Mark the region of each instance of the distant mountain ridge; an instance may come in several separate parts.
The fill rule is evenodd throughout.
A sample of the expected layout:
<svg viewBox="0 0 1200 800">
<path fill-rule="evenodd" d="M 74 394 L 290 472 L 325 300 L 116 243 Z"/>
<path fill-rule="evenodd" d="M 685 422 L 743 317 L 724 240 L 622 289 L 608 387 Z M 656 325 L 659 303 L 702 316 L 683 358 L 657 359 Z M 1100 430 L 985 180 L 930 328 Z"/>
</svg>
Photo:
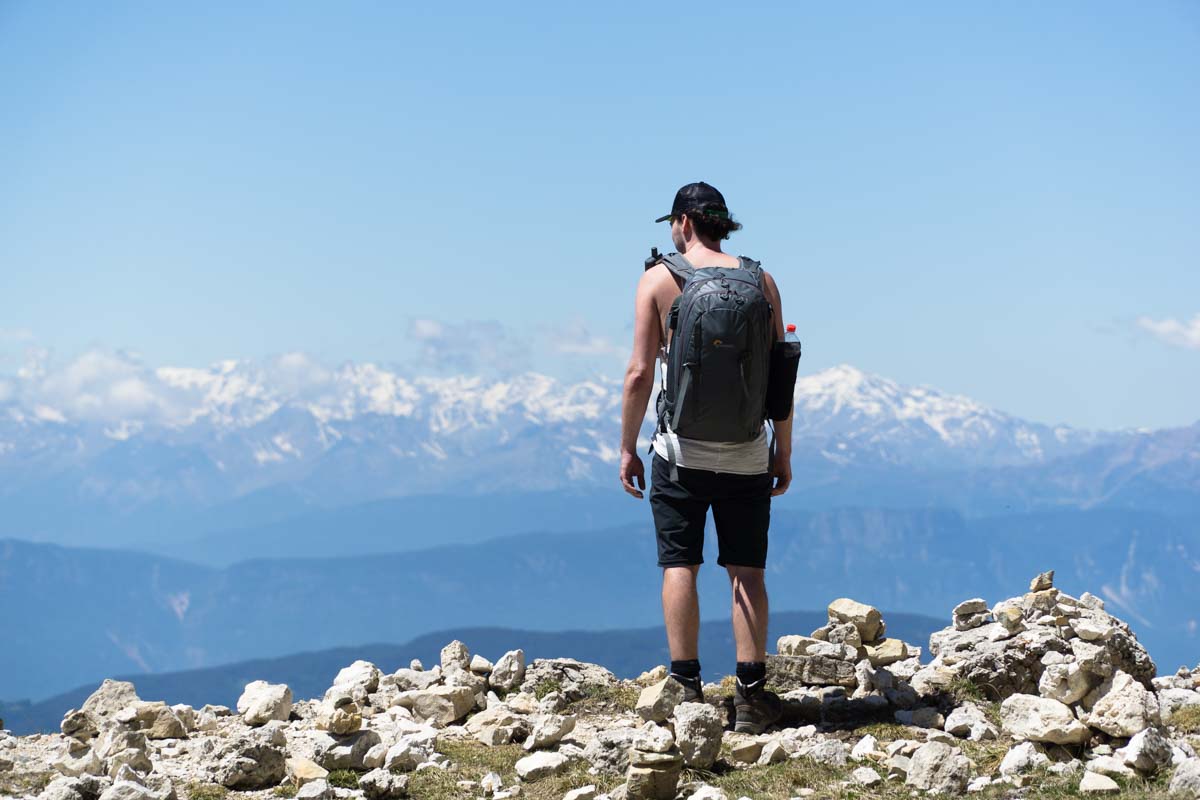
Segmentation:
<svg viewBox="0 0 1200 800">
<path fill-rule="evenodd" d="M 616 483 L 622 382 L 608 378 L 566 383 L 532 372 L 506 378 L 405 376 L 371 363 L 325 369 L 300 356 L 287 356 L 268 365 L 229 360 L 206 369 L 162 368 L 128 376 L 119 386 L 93 387 L 83 378 L 54 406 L 32 378 L 4 379 L 0 399 L 0 535 L 39 540 L 128 546 L 276 523 L 300 515 L 402 497 L 479 495 L 535 492 L 620 493 Z M 780 502 L 823 508 L 849 504 L 954 508 L 973 514 L 1053 508 L 1103 506 L 1186 512 L 1200 511 L 1200 426 L 1158 431 L 1097 432 L 1028 422 L 928 387 L 909 387 L 844 365 L 799 378 L 795 395 L 793 491 Z M 644 454 L 652 422 L 647 416 L 640 447 Z"/>
<path fill-rule="evenodd" d="M 254 559 L 217 569 L 150 554 L 0 540 L 0 607 L 23 611 L 0 616 L 0 683 L 9 699 L 45 697 L 109 674 L 168 672 L 372 641 L 405 641 L 430 630 L 490 626 L 541 630 L 627 628 L 655 625 L 662 618 L 653 532 L 643 523 L 592 531 L 526 534 L 409 552 L 345 554 L 344 540 L 308 542 L 308 558 Z M 819 609 L 838 596 L 850 596 L 876 606 L 941 617 L 959 601 L 979 595 L 994 603 L 1027 585 L 1029 575 L 1053 567 L 1063 590 L 1077 593 L 1090 586 L 1127 619 L 1163 668 L 1200 662 L 1200 527 L 1195 520 L 1131 511 L 1052 512 L 972 519 L 951 511 L 846 509 L 820 512 L 774 511 L 767 574 L 773 607 Z M 714 564 L 711 540 L 700 576 L 701 608 L 707 618 L 728 613 L 728 579 Z"/>
</svg>

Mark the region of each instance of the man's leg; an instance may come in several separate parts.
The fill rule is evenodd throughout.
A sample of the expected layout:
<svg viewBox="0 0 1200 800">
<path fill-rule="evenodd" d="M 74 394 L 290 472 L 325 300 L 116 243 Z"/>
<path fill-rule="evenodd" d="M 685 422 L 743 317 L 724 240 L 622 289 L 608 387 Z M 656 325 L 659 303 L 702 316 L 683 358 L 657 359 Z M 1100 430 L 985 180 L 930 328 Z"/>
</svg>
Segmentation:
<svg viewBox="0 0 1200 800">
<path fill-rule="evenodd" d="M 699 564 L 663 568 L 662 599 L 663 610 L 671 661 L 693 660 L 698 659 L 699 604 L 696 586 L 696 576 L 699 569 Z"/>
<path fill-rule="evenodd" d="M 736 644 L 737 662 L 766 662 L 766 642 L 768 627 L 768 599 L 765 584 L 765 569 L 730 565 L 726 567 L 731 583 L 733 599 L 732 608 L 733 631 Z"/>
</svg>

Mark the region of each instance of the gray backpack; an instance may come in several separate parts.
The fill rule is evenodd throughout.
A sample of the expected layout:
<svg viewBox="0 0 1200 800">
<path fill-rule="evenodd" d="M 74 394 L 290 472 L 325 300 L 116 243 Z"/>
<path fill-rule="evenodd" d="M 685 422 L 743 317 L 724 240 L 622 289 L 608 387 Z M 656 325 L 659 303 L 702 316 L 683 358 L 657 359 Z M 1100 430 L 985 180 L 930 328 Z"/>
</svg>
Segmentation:
<svg viewBox="0 0 1200 800">
<path fill-rule="evenodd" d="M 760 262 L 739 256 L 740 268 L 710 267 L 694 268 L 682 254 L 671 253 L 658 258 L 674 274 L 683 279 L 682 291 L 670 309 L 662 339 L 665 349 L 668 329 L 673 331 L 669 351 L 665 353 L 665 378 L 657 402 L 659 432 L 672 431 L 685 438 L 730 442 L 750 442 L 759 435 L 767 415 L 767 393 L 772 347 L 776 337 L 773 308 L 763 289 Z M 666 437 L 673 476 L 677 475 L 675 455 Z"/>
</svg>

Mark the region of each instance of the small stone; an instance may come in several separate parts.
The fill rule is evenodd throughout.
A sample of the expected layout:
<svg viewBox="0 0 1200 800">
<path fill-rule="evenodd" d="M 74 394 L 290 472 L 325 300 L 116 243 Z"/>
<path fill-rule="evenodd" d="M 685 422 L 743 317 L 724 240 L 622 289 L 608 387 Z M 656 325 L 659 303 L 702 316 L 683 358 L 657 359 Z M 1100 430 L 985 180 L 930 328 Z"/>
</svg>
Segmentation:
<svg viewBox="0 0 1200 800">
<path fill-rule="evenodd" d="M 905 784 L 932 793 L 956 795 L 964 792 L 971 776 L 971 762 L 957 749 L 940 742 L 929 742 L 918 748 L 911 758 Z"/>
<path fill-rule="evenodd" d="M 1101 793 L 1118 793 L 1121 791 L 1119 785 L 1111 778 L 1096 772 L 1085 772 L 1079 786 L 1079 792 L 1084 794 Z"/>
<path fill-rule="evenodd" d="M 1050 570 L 1045 572 L 1041 573 L 1031 580 L 1029 590 L 1031 592 L 1037 592 L 1046 591 L 1053 588 L 1054 570 Z"/>
<path fill-rule="evenodd" d="M 1124 764 L 1144 774 L 1152 774 L 1171 765 L 1172 761 L 1172 745 L 1157 728 L 1148 728 L 1133 736 L 1126 746 L 1116 751 L 1116 756 L 1122 759 Z"/>
<path fill-rule="evenodd" d="M 468 649 L 464 643 L 458 640 L 454 640 L 442 648 L 440 655 L 440 664 L 442 669 L 445 670 L 452 665 L 456 665 L 465 670 L 469 669 L 470 663 L 470 654 Z"/>
<path fill-rule="evenodd" d="M 642 673 L 635 679 L 635 683 L 643 687 L 660 681 L 664 679 L 668 676 L 669 672 L 667 667 L 663 665 L 659 665 Z"/>
<path fill-rule="evenodd" d="M 988 606 L 986 601 L 981 598 L 975 598 L 961 602 L 952 611 L 954 617 L 965 616 L 973 614 L 988 612 Z"/>
<path fill-rule="evenodd" d="M 517 761 L 514 768 L 519 778 L 523 781 L 534 781 L 561 773 L 568 765 L 567 757 L 555 752 L 539 751 L 522 758 Z"/>
<path fill-rule="evenodd" d="M 1200 797 L 1200 757 L 1190 757 L 1179 763 L 1171 780 L 1168 790 L 1173 796 L 1177 795 L 1188 800 L 1195 800 Z"/>
<path fill-rule="evenodd" d="M 645 721 L 663 722 L 670 716 L 676 706 L 682 702 L 684 694 L 684 688 L 682 684 L 669 677 L 642 690 L 636 704 L 636 711 Z"/>
<path fill-rule="evenodd" d="M 762 739 L 745 734 L 732 734 L 726 736 L 726 740 L 729 744 L 730 757 L 733 761 L 745 764 L 752 764 L 757 762 L 765 743 Z"/>
<path fill-rule="evenodd" d="M 574 730 L 576 723 L 576 717 L 572 715 L 547 714 L 536 720 L 531 732 L 526 739 L 523 746 L 525 750 L 532 750 L 554 746 L 567 734 Z"/>
<path fill-rule="evenodd" d="M 788 753 L 779 740 L 771 740 L 764 744 L 756 764 L 760 766 L 764 766 L 785 761 L 788 757 Z"/>
<path fill-rule="evenodd" d="M 652 722 L 646 722 L 638 731 L 634 738 L 633 747 L 644 752 L 667 753 L 675 746 L 675 737 L 670 729 Z"/>
<path fill-rule="evenodd" d="M 506 652 L 495 664 L 489 677 L 489 682 L 492 687 L 503 692 L 509 692 L 521 685 L 525 678 L 526 670 L 524 654 L 523 650 L 518 649 Z"/>
<path fill-rule="evenodd" d="M 564 795 L 563 800 L 594 800 L 597 796 L 597 787 L 593 784 L 589 784 L 569 791 Z"/>
<path fill-rule="evenodd" d="M 860 767 L 851 772 L 851 778 L 853 782 L 865 786 L 873 786 L 883 782 L 881 776 L 873 769 L 869 767 Z"/>
<path fill-rule="evenodd" d="M 485 675 L 491 672 L 493 668 L 493 664 L 487 659 L 479 654 L 476 654 L 471 657 L 469 664 L 469 668 L 471 672 L 476 674 Z"/>
<path fill-rule="evenodd" d="M 877 667 L 883 667 L 908 658 L 908 649 L 906 643 L 900 640 L 892 638 L 886 638 L 876 644 L 865 645 L 867 656 L 872 666 Z"/>
<path fill-rule="evenodd" d="M 850 758 L 857 762 L 865 761 L 878 751 L 878 740 L 872 735 L 868 734 L 855 744 L 850 753 Z"/>
<path fill-rule="evenodd" d="M 683 757 L 686 766 L 699 769 L 707 769 L 711 767 L 719 754 L 722 738 L 722 720 L 720 714 L 716 708 L 706 703 L 681 703 L 674 708 L 674 727 L 676 743 Z"/>
<path fill-rule="evenodd" d="M 238 712 L 248 725 L 258 726 L 273 720 L 285 721 L 289 718 L 292 707 L 292 692 L 285 684 L 270 684 L 265 681 L 259 680 L 249 683 L 245 688 L 236 705 Z"/>
<path fill-rule="evenodd" d="M 1120 759 L 1111 755 L 1101 755 L 1089 761 L 1085 766 L 1086 771 L 1094 772 L 1112 777 L 1131 777 L 1136 773 Z"/>
<path fill-rule="evenodd" d="M 333 682 L 333 686 L 351 686 L 358 687 L 367 693 L 377 692 L 383 673 L 373 664 L 364 660 L 357 660 L 350 665 L 341 669 L 335 677 Z"/>
<path fill-rule="evenodd" d="M 859 632 L 863 643 L 873 642 L 880 636 L 882 625 L 882 618 L 880 612 L 874 607 L 846 598 L 840 598 L 829 604 L 827 611 L 830 619 L 842 623 L 853 623 Z"/>
<path fill-rule="evenodd" d="M 1160 718 L 1157 700 L 1154 695 L 1131 676 L 1123 671 L 1118 672 L 1098 690 L 1099 696 L 1085 718 L 1086 724 L 1115 737 L 1130 737 L 1156 723 Z"/>
<path fill-rule="evenodd" d="M 286 776 L 293 784 L 302 785 L 314 780 L 323 779 L 328 776 L 328 771 L 309 759 L 297 757 L 286 758 Z"/>
<path fill-rule="evenodd" d="M 1035 743 L 1027 741 L 1018 744 L 1011 748 L 1003 758 L 999 768 L 1000 775 L 1007 777 L 1020 776 L 1049 765 L 1049 759 Z"/>
<path fill-rule="evenodd" d="M 1003 729 L 1015 739 L 1060 744 L 1075 744 L 1084 742 L 1089 736 L 1088 728 L 1076 719 L 1070 708 L 1057 701 L 1032 695 L 1014 694 L 1003 701 L 1000 711 Z"/>
<path fill-rule="evenodd" d="M 396 774 L 381 768 L 376 768 L 360 776 L 358 780 L 358 785 L 368 800 L 393 800 L 407 796 L 408 779 L 407 775 Z"/>
</svg>

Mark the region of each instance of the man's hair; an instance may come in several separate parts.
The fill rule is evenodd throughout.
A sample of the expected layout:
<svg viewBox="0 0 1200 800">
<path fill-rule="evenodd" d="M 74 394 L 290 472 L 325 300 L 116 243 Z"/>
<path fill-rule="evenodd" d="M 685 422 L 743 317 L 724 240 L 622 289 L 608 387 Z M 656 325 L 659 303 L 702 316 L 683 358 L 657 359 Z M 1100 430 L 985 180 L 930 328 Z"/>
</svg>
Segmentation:
<svg viewBox="0 0 1200 800">
<path fill-rule="evenodd" d="M 703 239 L 718 241 L 728 239 L 731 233 L 741 229 L 742 225 L 733 219 L 728 210 L 723 207 L 707 204 L 703 207 L 685 212 L 692 223 L 697 235 Z"/>
</svg>

